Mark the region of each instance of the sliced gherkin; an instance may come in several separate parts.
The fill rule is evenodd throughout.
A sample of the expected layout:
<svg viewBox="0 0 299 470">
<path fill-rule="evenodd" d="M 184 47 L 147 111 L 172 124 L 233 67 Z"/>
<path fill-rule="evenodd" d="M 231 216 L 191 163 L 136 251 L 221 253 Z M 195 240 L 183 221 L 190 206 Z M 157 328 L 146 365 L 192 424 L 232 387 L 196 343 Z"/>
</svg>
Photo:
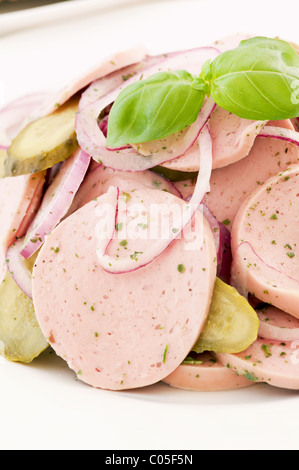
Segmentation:
<svg viewBox="0 0 299 470">
<path fill-rule="evenodd" d="M 48 343 L 42 333 L 37 321 L 32 300 L 25 295 L 17 285 L 8 271 L 6 276 L 0 287 L 0 352 L 8 361 L 30 363 L 48 347 Z"/>
<path fill-rule="evenodd" d="M 74 97 L 51 114 L 36 120 L 28 124 L 17 136 L 13 141 L 8 151 L 5 163 L 5 176 L 15 176 L 39 172 L 45 170 L 66 159 L 78 148 L 78 144 L 75 129 L 75 120 L 78 109 L 79 97 Z"/>
<path fill-rule="evenodd" d="M 162 166 L 158 166 L 154 168 L 153 167 L 153 171 L 167 178 L 171 181 L 173 182 L 184 181 L 191 179 L 196 179 L 198 175 L 198 172 L 184 172 L 167 168 Z"/>
<path fill-rule="evenodd" d="M 217 278 L 215 285 L 212 301 L 208 318 L 203 331 L 193 349 L 194 352 L 199 353 L 206 351 L 212 351 L 216 353 L 239 353 L 245 351 L 248 347 L 254 343 L 258 336 L 259 326 L 259 320 L 255 311 L 250 305 L 247 300 L 238 293 L 236 289 L 223 282 Z"/>
<path fill-rule="evenodd" d="M 4 178 L 5 172 L 5 160 L 7 156 L 7 151 L 3 149 L 0 148 L 0 179 L 3 178 Z"/>
</svg>

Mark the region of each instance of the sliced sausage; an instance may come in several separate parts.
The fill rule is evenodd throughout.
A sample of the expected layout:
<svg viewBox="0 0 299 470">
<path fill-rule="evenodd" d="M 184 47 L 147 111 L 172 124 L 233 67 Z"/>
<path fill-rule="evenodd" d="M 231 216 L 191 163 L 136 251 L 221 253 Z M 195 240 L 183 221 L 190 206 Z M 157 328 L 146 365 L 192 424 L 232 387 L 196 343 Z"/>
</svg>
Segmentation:
<svg viewBox="0 0 299 470">
<path fill-rule="evenodd" d="M 75 211 L 94 199 L 106 194 L 110 186 L 119 187 L 123 192 L 130 193 L 142 188 L 157 189 L 182 197 L 176 186 L 163 177 L 151 171 L 146 171 L 139 173 L 126 173 L 110 169 L 102 165 L 96 165 L 92 164 L 92 168 L 85 178 L 79 189 L 69 210 L 68 215 L 72 214 Z"/>
<path fill-rule="evenodd" d="M 295 390 L 299 390 L 299 367 L 298 350 L 299 342 L 294 342 L 290 343 L 265 340 L 259 338 L 254 344 L 245 351 L 239 354 L 217 354 L 216 357 L 223 365 L 238 374 L 255 383 L 260 382 L 264 382 L 276 387 Z"/>
<path fill-rule="evenodd" d="M 162 381 L 175 388 L 193 391 L 207 392 L 218 391 L 224 391 L 243 388 L 253 385 L 253 383 L 242 376 L 239 376 L 230 369 L 222 365 L 212 354 L 206 352 L 195 356 L 195 358 L 187 358 L 188 360 L 184 362 L 171 374 Z"/>
<path fill-rule="evenodd" d="M 193 232 L 196 238 L 203 236 L 203 241 L 197 249 L 188 250 L 186 242 L 192 225 L 184 233 L 184 237 L 173 242 L 166 251 L 146 267 L 124 274 L 110 274 L 99 267 L 97 255 L 98 240 L 95 234 L 99 221 L 98 213 L 109 200 L 109 193 L 84 206 L 65 220 L 50 234 L 37 259 L 33 274 L 33 296 L 37 317 L 44 334 L 58 355 L 64 358 L 82 381 L 99 388 L 117 390 L 136 388 L 156 383 L 166 377 L 178 367 L 188 354 L 202 330 L 209 311 L 216 275 L 216 255 L 213 235 L 207 222 L 203 218 L 203 230 Z M 139 200 L 152 201 L 157 204 L 177 204 L 184 209 L 185 204 L 182 200 L 165 192 L 146 189 L 132 193 L 129 204 L 136 204 L 135 194 Z M 118 246 L 119 257 L 134 240 L 123 240 L 118 243 L 114 239 L 113 248 Z M 200 222 L 197 213 L 191 224 Z M 100 229 L 105 229 L 101 222 Z"/>
<path fill-rule="evenodd" d="M 205 196 L 205 203 L 220 222 L 226 221 L 228 227 L 231 229 L 234 219 L 238 210 L 247 197 L 257 188 L 273 175 L 288 168 L 290 164 L 299 162 L 299 149 L 295 145 L 286 143 L 278 140 L 257 138 L 248 156 L 237 162 L 224 168 L 213 170 L 210 184 L 211 188 L 210 192 Z"/>
<path fill-rule="evenodd" d="M 209 121 L 210 130 L 213 143 L 213 169 L 221 168 L 227 166 L 244 158 L 248 155 L 252 147 L 257 136 L 266 123 L 261 121 L 251 121 L 243 119 L 217 106 Z M 190 150 L 185 155 L 162 165 L 166 168 L 178 171 L 187 172 L 199 171 L 197 154 L 199 150 L 197 141 Z"/>
<path fill-rule="evenodd" d="M 287 342 L 299 340 L 299 320 L 283 311 L 274 307 L 270 305 L 267 305 L 261 309 L 257 310 L 257 313 L 260 321 L 259 336 L 262 338 L 284 342 Z"/>
<path fill-rule="evenodd" d="M 263 185 L 259 186 L 245 202 L 238 212 L 233 225 L 231 244 L 234 257 L 232 272 L 232 281 L 239 290 L 247 291 L 262 301 L 275 306 L 299 319 L 299 253 L 298 249 L 299 231 L 299 199 L 298 195 L 299 177 L 299 165 L 294 165 L 287 170 L 270 179 Z"/>
<path fill-rule="evenodd" d="M 181 195 L 184 200 L 190 200 L 194 192 L 194 190 L 196 183 L 196 178 L 192 178 L 194 179 L 182 180 L 184 181 L 178 181 L 174 183 Z"/>
</svg>

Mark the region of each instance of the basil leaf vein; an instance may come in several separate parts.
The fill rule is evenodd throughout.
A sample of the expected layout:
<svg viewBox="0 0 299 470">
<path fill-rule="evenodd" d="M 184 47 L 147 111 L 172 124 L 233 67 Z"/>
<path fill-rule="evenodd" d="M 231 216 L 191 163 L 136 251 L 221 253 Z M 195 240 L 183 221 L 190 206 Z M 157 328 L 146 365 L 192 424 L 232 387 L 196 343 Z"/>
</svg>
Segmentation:
<svg viewBox="0 0 299 470">
<path fill-rule="evenodd" d="M 211 64 L 208 72 L 211 82 L 211 93 L 214 99 L 219 106 L 245 119 L 260 120 L 278 120 L 291 118 L 299 115 L 299 100 L 294 99 L 294 88 L 299 76 L 299 57 L 293 48 L 287 43 L 281 40 L 258 37 L 240 43 L 239 47 L 233 50 L 225 52 L 217 57 Z"/>
<path fill-rule="evenodd" d="M 288 119 L 299 116 L 299 57 L 292 46 L 284 41 L 262 37 L 257 37 L 241 42 L 236 49 L 224 52 L 211 61 L 205 61 L 197 77 L 185 71 L 160 72 L 144 80 L 137 80 L 122 91 L 114 103 L 110 112 L 108 124 L 107 146 L 112 147 L 129 144 L 137 144 L 165 138 L 182 130 L 195 122 L 206 96 L 212 96 L 217 105 L 238 116 L 245 119 L 266 121 Z"/>
</svg>

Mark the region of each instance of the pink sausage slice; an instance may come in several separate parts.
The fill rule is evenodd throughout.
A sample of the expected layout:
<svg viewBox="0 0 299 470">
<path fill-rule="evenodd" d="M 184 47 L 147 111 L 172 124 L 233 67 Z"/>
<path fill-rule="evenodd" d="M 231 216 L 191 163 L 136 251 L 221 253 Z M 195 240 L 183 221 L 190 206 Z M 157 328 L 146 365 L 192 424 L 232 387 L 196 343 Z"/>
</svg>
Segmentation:
<svg viewBox="0 0 299 470">
<path fill-rule="evenodd" d="M 299 149 L 295 145 L 272 139 L 257 138 L 248 156 L 237 162 L 224 168 L 213 170 L 210 183 L 211 189 L 205 198 L 205 203 L 220 222 L 225 221 L 229 229 L 232 229 L 232 224 L 239 208 L 251 193 L 268 179 L 275 174 L 288 168 L 291 164 L 299 162 Z"/>
<path fill-rule="evenodd" d="M 0 181 L 0 284 L 3 280 L 6 272 L 6 265 L 5 261 L 7 248 L 18 238 L 21 238 L 26 232 L 39 206 L 42 197 L 43 187 L 45 180 L 45 172 L 32 175 L 28 175 L 2 179 Z"/>
<path fill-rule="evenodd" d="M 215 169 L 227 166 L 242 159 L 248 155 L 258 134 L 263 128 L 266 123 L 261 121 L 251 121 L 240 118 L 218 107 L 217 106 L 211 117 L 209 123 L 213 145 L 213 169 Z M 162 165 L 165 167 L 177 171 L 190 172 L 199 171 L 197 152 L 198 154 L 198 143 L 195 143 L 193 147 L 183 156 Z"/>
<path fill-rule="evenodd" d="M 71 214 L 75 211 L 94 199 L 99 197 L 108 192 L 110 186 L 119 187 L 122 192 L 127 193 L 135 192 L 138 189 L 148 188 L 151 189 L 158 189 L 175 195 L 181 197 L 180 193 L 176 186 L 166 179 L 159 175 L 151 171 L 146 171 L 139 173 L 126 173 L 110 169 L 102 165 L 95 166 L 92 162 L 92 170 L 87 174 L 76 195 L 67 215 Z"/>
<path fill-rule="evenodd" d="M 230 369 L 222 365 L 212 354 L 206 352 L 196 356 L 195 360 L 192 362 L 191 358 L 187 361 L 183 362 L 175 371 L 162 381 L 173 387 L 186 390 L 203 392 L 222 391 L 244 388 L 253 385 L 253 382 L 251 382 L 242 376 L 239 376 Z"/>
<path fill-rule="evenodd" d="M 287 342 L 299 340 L 299 320 L 292 316 L 280 310 L 275 307 L 269 305 L 257 311 L 260 322 L 259 336 L 266 339 L 279 341 L 283 342 Z"/>
<path fill-rule="evenodd" d="M 260 382 L 264 382 L 276 387 L 294 390 L 299 390 L 299 364 L 298 351 L 299 341 L 289 343 L 259 339 L 244 352 L 237 354 L 216 354 L 217 359 L 226 367 L 238 374 L 255 383 Z"/>
<path fill-rule="evenodd" d="M 236 162 L 246 157 L 249 153 L 259 132 L 262 130 L 266 123 L 262 121 L 253 121 L 242 119 L 235 115 L 221 108 L 217 107 L 210 120 L 210 127 L 213 144 L 213 168 L 215 169 L 224 167 Z"/>
<path fill-rule="evenodd" d="M 196 178 L 192 178 L 194 179 L 191 179 L 180 181 L 174 183 L 176 187 L 180 193 L 183 199 L 189 201 L 192 196 L 193 195 L 196 183 Z"/>
<path fill-rule="evenodd" d="M 97 388 L 120 390 L 142 387 L 158 382 L 175 370 L 187 356 L 202 330 L 208 314 L 216 276 L 216 257 L 214 239 L 208 224 L 204 219 L 203 228 L 204 242 L 198 250 L 187 250 L 185 242 L 191 226 L 186 231 L 183 238 L 174 242 L 161 256 L 145 267 L 129 273 L 116 275 L 108 273 L 99 267 L 97 253 L 98 241 L 95 234 L 101 219 L 97 215 L 109 201 L 109 193 L 96 200 L 92 201 L 66 219 L 51 234 L 42 248 L 33 271 L 33 297 L 37 318 L 44 334 L 58 355 L 64 358 L 82 381 Z M 146 189 L 135 193 L 140 198 L 157 201 L 161 204 L 186 204 L 181 200 L 165 192 Z M 118 243 L 119 254 L 127 248 L 126 239 Z M 195 236 L 200 237 L 201 233 L 195 232 Z"/>
<path fill-rule="evenodd" d="M 234 285 L 240 290 L 247 291 L 262 301 L 275 306 L 299 319 L 299 253 L 298 249 L 299 231 L 299 200 L 298 196 L 299 176 L 299 165 L 295 165 L 289 169 L 270 179 L 263 185 L 259 186 L 257 190 L 247 199 L 238 212 L 233 225 L 231 245 L 234 257 L 232 277 Z"/>
</svg>

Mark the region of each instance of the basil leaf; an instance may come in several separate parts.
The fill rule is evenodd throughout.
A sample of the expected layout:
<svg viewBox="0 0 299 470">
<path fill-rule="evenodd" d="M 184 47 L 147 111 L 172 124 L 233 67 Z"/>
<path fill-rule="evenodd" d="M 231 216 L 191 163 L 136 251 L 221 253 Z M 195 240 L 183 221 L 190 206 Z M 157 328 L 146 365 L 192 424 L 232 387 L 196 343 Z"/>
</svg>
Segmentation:
<svg viewBox="0 0 299 470">
<path fill-rule="evenodd" d="M 205 71 L 205 79 L 211 82 L 211 93 L 216 103 L 221 107 L 245 119 L 258 120 L 276 120 L 292 118 L 299 115 L 299 57 L 289 43 L 280 40 L 261 37 L 256 37 L 242 42 L 238 48 L 223 53 L 217 57 Z"/>
<path fill-rule="evenodd" d="M 124 89 L 117 98 L 111 109 L 109 117 L 107 139 L 106 146 L 111 147 L 116 147 L 127 144 L 136 144 L 161 139 L 180 131 L 195 122 L 204 101 L 206 85 L 202 79 L 195 77 L 185 71 L 161 72 L 146 79 L 135 82 Z"/>
</svg>

